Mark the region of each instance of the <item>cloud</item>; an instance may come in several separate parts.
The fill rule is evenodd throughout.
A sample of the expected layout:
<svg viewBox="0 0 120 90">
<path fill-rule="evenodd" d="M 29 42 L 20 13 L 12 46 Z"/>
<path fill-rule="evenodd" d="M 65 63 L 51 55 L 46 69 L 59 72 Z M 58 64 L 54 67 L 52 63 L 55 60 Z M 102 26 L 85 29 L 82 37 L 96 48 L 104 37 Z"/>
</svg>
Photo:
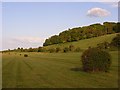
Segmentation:
<svg viewBox="0 0 120 90">
<path fill-rule="evenodd" d="M 16 37 L 8 38 L 4 37 L 3 40 L 3 44 L 2 42 L 3 47 L 2 48 L 3 50 L 10 49 L 14 49 L 18 47 L 28 48 L 32 47 L 36 47 L 36 48 L 40 46 L 42 46 L 42 45 L 45 40 L 44 38 L 36 37 Z"/>
<path fill-rule="evenodd" d="M 44 39 L 43 38 L 35 37 L 16 37 L 12 39 L 15 41 L 17 41 L 29 43 L 39 43 L 44 41 Z"/>
<path fill-rule="evenodd" d="M 87 16 L 94 17 L 105 17 L 110 15 L 110 12 L 104 9 L 100 8 L 93 8 L 89 10 L 88 9 Z"/>
</svg>

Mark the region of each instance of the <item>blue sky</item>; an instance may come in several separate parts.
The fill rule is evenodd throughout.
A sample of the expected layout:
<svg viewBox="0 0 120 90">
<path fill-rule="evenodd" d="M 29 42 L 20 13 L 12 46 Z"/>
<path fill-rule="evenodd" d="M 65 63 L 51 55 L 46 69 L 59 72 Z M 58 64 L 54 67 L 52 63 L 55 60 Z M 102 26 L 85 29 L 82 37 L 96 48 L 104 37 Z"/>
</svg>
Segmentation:
<svg viewBox="0 0 120 90">
<path fill-rule="evenodd" d="M 19 47 L 27 48 L 32 47 L 38 47 L 43 45 L 44 40 L 52 35 L 60 33 L 60 32 L 68 29 L 69 28 L 77 27 L 81 26 L 88 25 L 95 23 L 102 23 L 106 21 L 113 21 L 117 22 L 118 20 L 118 8 L 116 4 L 117 3 L 113 3 L 97 2 L 99 3 L 91 2 L 66 2 L 43 2 L 45 3 L 39 2 L 3 2 L 2 5 L 2 21 L 3 30 L 2 35 L 3 39 L 2 43 L 3 47 L 2 49 L 4 50 L 9 48 L 11 49 Z M 89 10 L 89 14 L 88 12 Z"/>
</svg>

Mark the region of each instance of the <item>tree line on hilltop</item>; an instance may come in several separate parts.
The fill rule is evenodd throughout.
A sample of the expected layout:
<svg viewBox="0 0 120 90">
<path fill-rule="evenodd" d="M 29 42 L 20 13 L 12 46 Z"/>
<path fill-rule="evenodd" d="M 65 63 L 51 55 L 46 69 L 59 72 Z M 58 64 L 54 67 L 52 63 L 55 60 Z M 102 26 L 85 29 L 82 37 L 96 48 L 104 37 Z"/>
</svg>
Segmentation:
<svg viewBox="0 0 120 90">
<path fill-rule="evenodd" d="M 120 27 L 120 23 L 118 22 L 119 23 L 111 22 L 104 22 L 103 25 L 99 24 L 100 23 L 90 25 L 88 26 L 79 27 L 66 30 L 60 33 L 58 34 L 60 35 L 56 35 L 49 37 L 51 38 L 46 39 L 44 43 L 43 42 L 43 46 L 46 46 L 56 44 L 70 42 L 76 41 L 84 39 L 88 39 L 89 38 L 101 36 L 103 35 L 116 33 L 120 32 L 119 27 Z"/>
<path fill-rule="evenodd" d="M 117 33 L 118 33 L 115 38 L 113 38 L 112 42 L 108 43 L 110 42 L 105 42 L 99 43 L 97 44 L 97 48 L 104 49 L 108 49 L 112 50 L 113 49 L 114 51 L 115 47 L 117 49 L 119 48 L 120 50 L 120 36 L 119 31 L 120 33 L 119 27 L 120 29 L 120 23 L 108 22 L 104 22 L 103 25 L 99 24 L 93 24 L 89 26 L 80 27 L 67 30 L 62 32 L 58 35 L 55 35 L 46 40 L 43 46 L 43 47 L 32 48 L 33 47 L 27 48 L 29 49 L 25 48 L 19 47 L 15 49 L 11 50 L 9 49 L 1 52 L 15 52 L 13 51 L 18 52 L 51 52 L 49 53 L 57 52 L 55 53 L 62 52 L 79 52 L 84 51 L 79 47 L 81 46 L 77 47 L 75 46 L 71 44 L 71 45 L 64 47 L 58 47 L 54 48 L 56 47 L 48 48 L 44 47 L 45 46 L 52 45 L 52 44 L 56 44 L 68 42 L 78 41 L 79 40 L 86 39 L 94 37 L 96 37 L 108 34 Z"/>
<path fill-rule="evenodd" d="M 18 47 L 19 48 L 11 50 L 9 49 L 1 52 L 47 52 L 52 53 L 65 52 L 63 53 L 70 52 L 81 52 L 85 50 L 83 49 L 79 46 L 75 46 L 71 44 L 69 46 L 59 47 L 61 46 L 55 47 L 46 48 L 44 47 L 32 48 L 32 47 L 27 49 Z M 102 49 L 104 50 L 108 50 L 112 51 L 110 50 L 114 51 L 115 49 L 115 51 L 120 49 L 120 34 L 119 33 L 117 34 L 116 35 L 112 40 L 113 41 L 109 42 L 104 41 L 106 42 L 101 42 L 97 44 L 96 43 L 96 47 L 102 50 Z M 92 48 L 90 46 L 87 48 Z"/>
</svg>

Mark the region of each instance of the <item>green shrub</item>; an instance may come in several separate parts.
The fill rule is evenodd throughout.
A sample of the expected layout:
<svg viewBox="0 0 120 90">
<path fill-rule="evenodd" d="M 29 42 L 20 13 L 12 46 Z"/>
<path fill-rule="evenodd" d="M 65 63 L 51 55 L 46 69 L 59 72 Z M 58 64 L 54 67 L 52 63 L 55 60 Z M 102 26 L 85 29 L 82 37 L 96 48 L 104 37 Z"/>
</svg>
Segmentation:
<svg viewBox="0 0 120 90">
<path fill-rule="evenodd" d="M 38 52 L 42 52 L 42 47 L 38 47 L 37 53 Z"/>
<path fill-rule="evenodd" d="M 60 52 L 61 50 L 61 48 L 57 47 L 56 50 L 56 52 Z"/>
<path fill-rule="evenodd" d="M 24 57 L 28 57 L 28 55 L 26 54 L 24 54 Z"/>
<path fill-rule="evenodd" d="M 54 48 L 50 48 L 48 51 L 51 53 L 55 52 L 55 49 Z"/>
<path fill-rule="evenodd" d="M 75 47 L 75 52 L 80 52 L 81 50 L 80 46 L 79 48 L 78 46 L 76 49 Z"/>
<path fill-rule="evenodd" d="M 89 72 L 101 71 L 105 71 L 105 72 L 109 71 L 109 69 L 111 65 L 111 57 L 109 53 L 103 50 L 96 48 L 90 48 L 85 51 L 83 53 L 81 57 L 82 62 L 83 66 L 83 70 Z"/>
<path fill-rule="evenodd" d="M 67 48 L 66 46 L 63 50 L 63 52 L 68 52 L 69 50 L 68 46 Z"/>
<path fill-rule="evenodd" d="M 115 38 L 114 37 L 111 43 L 111 45 L 116 47 L 120 48 L 120 34 L 117 34 Z"/>
<path fill-rule="evenodd" d="M 74 51 L 74 46 L 72 45 L 69 46 L 69 51 Z"/>
<path fill-rule="evenodd" d="M 105 42 L 97 44 L 97 48 L 102 49 L 107 49 L 111 46 L 110 45 L 108 42 Z"/>
</svg>

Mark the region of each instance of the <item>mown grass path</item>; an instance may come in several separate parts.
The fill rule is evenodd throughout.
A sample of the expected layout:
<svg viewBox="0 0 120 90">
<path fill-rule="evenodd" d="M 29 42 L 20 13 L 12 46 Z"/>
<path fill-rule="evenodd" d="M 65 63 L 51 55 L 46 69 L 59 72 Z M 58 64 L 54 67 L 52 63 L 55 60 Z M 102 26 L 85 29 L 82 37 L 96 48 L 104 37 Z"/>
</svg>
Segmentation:
<svg viewBox="0 0 120 90">
<path fill-rule="evenodd" d="M 83 70 L 77 71 L 75 71 L 74 68 L 79 68 L 81 69 L 82 67 L 80 59 L 81 53 L 26 53 L 30 56 L 26 57 L 23 56 L 24 53 L 21 53 L 22 54 L 20 57 L 20 53 L 17 53 L 15 54 L 14 52 L 9 54 L 7 53 L 5 53 L 1 56 L 3 56 L 3 64 L 2 62 L 3 68 L 3 88 L 74 88 L 78 87 L 83 88 L 89 88 L 112 87 L 118 87 L 117 80 L 118 82 L 118 53 L 117 51 L 114 51 L 110 52 L 112 56 L 112 61 L 111 71 L 108 73 L 103 73 L 105 72 L 99 73 L 88 73 L 81 71 Z"/>
</svg>

